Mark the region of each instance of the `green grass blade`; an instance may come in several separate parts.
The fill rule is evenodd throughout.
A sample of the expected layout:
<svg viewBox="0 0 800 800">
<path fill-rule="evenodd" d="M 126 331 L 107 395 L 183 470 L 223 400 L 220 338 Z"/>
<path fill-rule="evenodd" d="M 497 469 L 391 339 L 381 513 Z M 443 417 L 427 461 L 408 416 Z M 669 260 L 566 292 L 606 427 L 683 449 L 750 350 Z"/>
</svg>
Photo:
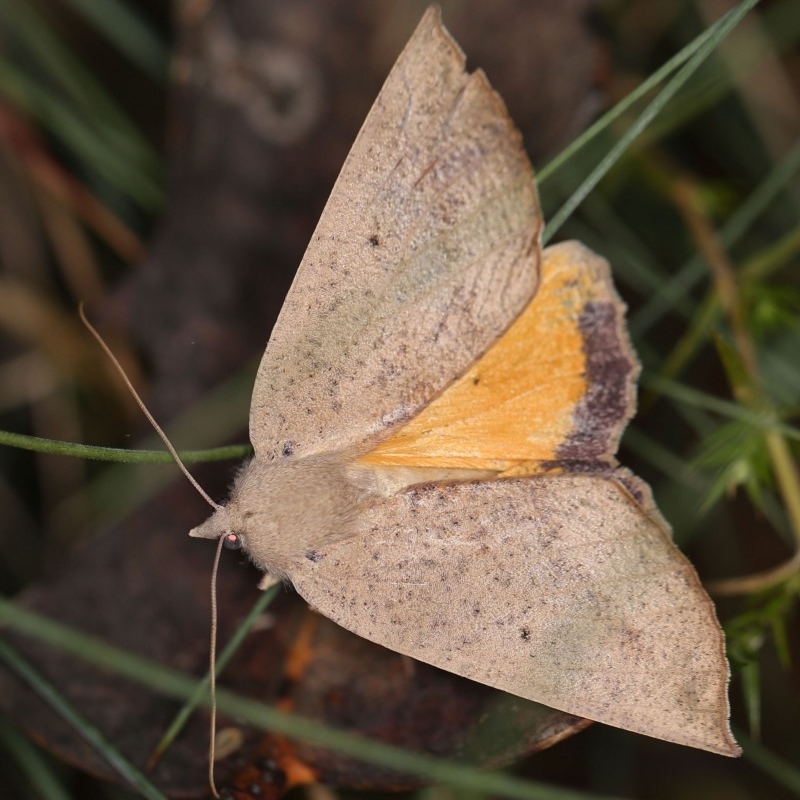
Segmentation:
<svg viewBox="0 0 800 800">
<path fill-rule="evenodd" d="M 757 766 L 781 785 L 800 797 L 800 768 L 782 759 L 766 749 L 763 745 L 752 740 L 743 731 L 734 729 L 734 733 L 743 750 L 744 758 Z"/>
<path fill-rule="evenodd" d="M 734 402 L 724 400 L 655 374 L 646 373 L 642 376 L 641 383 L 649 389 L 683 403 L 747 423 L 760 429 L 776 431 L 793 440 L 800 441 L 800 429 L 784 424 L 765 414 L 760 414 L 750 410 Z"/>
<path fill-rule="evenodd" d="M 215 675 L 219 676 L 227 664 L 236 652 L 259 617 L 271 603 L 282 588 L 282 584 L 278 584 L 263 592 L 239 627 L 216 659 Z M 201 703 L 208 698 L 209 690 L 209 675 L 207 674 L 197 685 L 193 694 L 180 710 L 157 745 L 153 754 L 155 758 L 159 758 L 182 730 L 190 716 Z"/>
<path fill-rule="evenodd" d="M 52 765 L 40 750 L 36 747 L 6 720 L 0 718 L 0 742 L 5 750 L 11 755 L 20 771 L 26 778 L 36 797 L 40 800 L 73 800 L 72 796 L 63 786 Z"/>
<path fill-rule="evenodd" d="M 169 53 L 167 47 L 137 13 L 133 5 L 117 0 L 104 0 L 100 2 L 93 0 L 62 0 L 65 4 L 70 6 L 97 30 L 134 64 L 158 83 L 164 83 L 167 74 Z"/>
<path fill-rule="evenodd" d="M 23 47 L 49 80 L 59 87 L 80 112 L 86 115 L 104 132 L 109 143 L 117 143 L 142 159 L 142 163 L 151 166 L 158 164 L 159 158 L 145 138 L 141 135 L 119 103 L 83 64 L 45 18 L 39 14 L 34 5 L 20 0 L 4 0 L 0 5 L 0 19 L 13 34 L 19 46 Z"/>
<path fill-rule="evenodd" d="M 710 39 L 714 32 L 714 27 L 709 27 L 647 78 L 635 89 L 591 125 L 542 168 L 537 171 L 537 180 L 540 185 L 546 182 L 548 178 L 559 170 L 585 146 L 614 122 L 689 59 Z M 719 24 L 734 12 L 729 12 L 716 24 Z"/>
<path fill-rule="evenodd" d="M 5 56 L 0 65 L 0 89 L 38 121 L 41 126 L 54 134 L 84 162 L 125 195 L 130 195 L 146 209 L 157 208 L 161 200 L 160 158 L 118 102 L 83 64 L 31 4 L 17 0 L 4 0 L 0 5 L 0 20 L 10 41 L 29 58 L 36 70 L 20 67 Z M 38 72 L 42 77 L 32 78 Z"/>
<path fill-rule="evenodd" d="M 133 450 L 87 445 L 37 437 L 0 430 L 0 444 L 30 451 L 82 458 L 82 459 L 131 464 L 146 463 L 170 463 L 174 460 L 166 450 Z M 231 459 L 240 459 L 252 454 L 251 445 L 240 444 L 201 450 L 182 451 L 178 454 L 185 463 L 199 463 Z"/>
<path fill-rule="evenodd" d="M 758 4 L 759 0 L 743 0 L 743 2 L 709 29 L 712 32 L 675 76 L 648 105 L 637 118 L 631 126 L 584 180 L 546 225 L 542 238 L 543 243 L 547 243 L 585 198 L 616 163 L 639 135 L 652 121 L 720 43 L 749 11 Z"/>
<path fill-rule="evenodd" d="M 83 162 L 123 195 L 131 198 L 144 209 L 157 209 L 162 203 L 162 187 L 155 170 L 144 169 L 140 161 L 130 159 L 129 154 L 121 155 L 120 143 L 110 144 L 107 137 L 100 136 L 95 126 L 86 122 L 93 117 L 83 116 L 50 90 L 31 80 L 27 73 L 17 68 L 15 64 L 0 56 L 0 91 L 37 121 L 43 129 L 53 134 Z"/>
<path fill-rule="evenodd" d="M 147 800 L 168 800 L 165 796 L 154 787 L 151 782 L 117 751 L 97 728 L 81 716 L 67 700 L 13 648 L 0 638 L 0 657 L 15 673 L 29 684 L 39 696 L 47 703 L 89 743 L 95 748 L 124 780 L 137 789 Z"/>
</svg>

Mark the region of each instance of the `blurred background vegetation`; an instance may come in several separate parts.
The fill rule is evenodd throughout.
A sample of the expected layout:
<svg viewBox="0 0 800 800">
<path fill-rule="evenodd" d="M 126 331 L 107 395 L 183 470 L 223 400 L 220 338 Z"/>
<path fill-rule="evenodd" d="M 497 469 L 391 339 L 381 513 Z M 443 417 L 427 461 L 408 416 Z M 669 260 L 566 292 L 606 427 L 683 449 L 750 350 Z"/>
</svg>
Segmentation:
<svg viewBox="0 0 800 800">
<path fill-rule="evenodd" d="M 800 584 L 800 480 L 798 476 L 800 369 L 800 14 L 796 0 L 764 1 L 749 15 L 624 153 L 556 234 L 580 239 L 611 260 L 621 293 L 629 306 L 630 331 L 644 366 L 639 413 L 624 440 L 621 459 L 651 483 L 660 507 L 715 598 L 729 639 L 734 725 L 746 752 L 740 763 L 674 748 L 668 752 L 598 725 L 520 766 L 519 773 L 557 785 L 621 798 L 800 798 L 800 683 L 797 601 Z M 145 0 L 4 0 L 0 5 L 0 429 L 68 442 L 124 443 L 133 413 L 85 354 L 92 345 L 75 322 L 78 299 L 96 308 L 144 258 L 152 231 L 165 210 L 165 130 L 168 122 L 171 22 L 167 5 Z M 9 598 L 35 583 L 109 510 L 83 489 L 107 467 L 79 459 L 32 453 L 9 444 L 0 450 L 0 592 Z M 614 105 L 735 4 L 719 0 L 606 0 L 595 3 L 589 22 L 598 38 L 597 114 Z M 0 782 L 18 798 L 129 797 L 125 790 L 77 777 L 27 741 L 8 722 L 0 722 Z M 549 220 L 642 112 L 642 102 L 613 122 L 555 172 L 546 172 L 551 152 L 533 164 L 545 170 L 541 197 Z M 416 793 L 428 798 L 465 797 L 464 791 L 443 788 Z M 129 369 L 146 380 L 146 365 Z"/>
</svg>

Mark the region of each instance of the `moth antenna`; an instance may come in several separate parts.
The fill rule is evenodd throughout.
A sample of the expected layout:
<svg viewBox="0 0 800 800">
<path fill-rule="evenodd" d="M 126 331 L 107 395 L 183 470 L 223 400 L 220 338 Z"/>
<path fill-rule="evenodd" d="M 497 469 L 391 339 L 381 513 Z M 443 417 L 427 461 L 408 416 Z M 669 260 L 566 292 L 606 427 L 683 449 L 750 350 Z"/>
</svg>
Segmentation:
<svg viewBox="0 0 800 800">
<path fill-rule="evenodd" d="M 84 311 L 82 301 L 79 305 L 79 315 L 83 323 L 99 344 L 118 372 L 135 401 L 151 425 L 163 441 L 173 459 L 188 480 L 212 508 L 218 510 L 223 507 L 214 501 L 205 491 L 187 469 L 176 450 L 163 430 L 148 409 L 131 382 L 120 363 L 99 333 L 88 320 Z"/>
<path fill-rule="evenodd" d="M 220 797 L 216 788 L 214 776 L 215 753 L 216 715 L 217 708 L 216 701 L 216 658 L 218 623 L 217 598 L 217 577 L 222 548 L 224 543 L 224 536 L 221 536 L 218 540 L 212 571 L 210 586 L 211 612 L 210 646 L 209 657 L 209 689 L 211 701 L 210 718 L 209 765 L 208 779 L 211 792 L 216 799 Z"/>
<path fill-rule="evenodd" d="M 118 372 L 135 401 L 153 428 L 161 438 L 173 459 L 188 480 L 213 509 L 218 510 L 223 507 L 214 501 L 210 497 L 190 473 L 164 431 L 155 419 L 141 398 L 116 357 L 99 333 L 86 317 L 82 301 L 78 310 L 82 322 L 98 343 Z M 216 716 L 216 659 L 218 620 L 217 599 L 217 575 L 221 552 L 226 537 L 222 536 L 218 540 L 211 578 L 211 618 L 209 668 L 209 686 L 211 701 L 210 720 L 209 769 L 208 777 L 210 789 L 215 799 L 220 797 L 215 784 L 214 775 Z"/>
</svg>

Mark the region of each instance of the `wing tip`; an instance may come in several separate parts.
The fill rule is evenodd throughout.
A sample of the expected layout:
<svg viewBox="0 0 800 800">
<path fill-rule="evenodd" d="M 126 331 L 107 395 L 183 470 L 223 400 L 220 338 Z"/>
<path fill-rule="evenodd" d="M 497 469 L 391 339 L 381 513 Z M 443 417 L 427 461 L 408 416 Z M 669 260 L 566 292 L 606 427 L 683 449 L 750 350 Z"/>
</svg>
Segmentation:
<svg viewBox="0 0 800 800">
<path fill-rule="evenodd" d="M 398 61 L 409 52 L 419 48 L 423 50 L 429 49 L 431 40 L 438 40 L 440 44 L 451 50 L 454 56 L 460 61 L 462 69 L 465 69 L 466 56 L 463 50 L 445 26 L 443 22 L 441 7 L 434 3 L 427 8 L 398 59 Z"/>
</svg>

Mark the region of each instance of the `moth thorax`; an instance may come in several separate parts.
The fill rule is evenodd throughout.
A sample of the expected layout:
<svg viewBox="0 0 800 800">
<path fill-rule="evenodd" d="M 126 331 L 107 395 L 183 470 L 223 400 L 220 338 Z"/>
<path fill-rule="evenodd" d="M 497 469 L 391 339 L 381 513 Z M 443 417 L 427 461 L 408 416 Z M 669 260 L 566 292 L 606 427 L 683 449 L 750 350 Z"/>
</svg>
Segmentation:
<svg viewBox="0 0 800 800">
<path fill-rule="evenodd" d="M 256 457 L 241 470 L 234 483 L 226 509 L 233 532 L 239 535 L 243 548 L 258 567 L 275 575 L 285 576 L 290 573 L 292 563 L 331 542 L 345 538 L 353 533 L 357 507 L 361 491 L 348 479 L 345 462 L 329 455 L 294 459 L 268 463 Z"/>
</svg>

